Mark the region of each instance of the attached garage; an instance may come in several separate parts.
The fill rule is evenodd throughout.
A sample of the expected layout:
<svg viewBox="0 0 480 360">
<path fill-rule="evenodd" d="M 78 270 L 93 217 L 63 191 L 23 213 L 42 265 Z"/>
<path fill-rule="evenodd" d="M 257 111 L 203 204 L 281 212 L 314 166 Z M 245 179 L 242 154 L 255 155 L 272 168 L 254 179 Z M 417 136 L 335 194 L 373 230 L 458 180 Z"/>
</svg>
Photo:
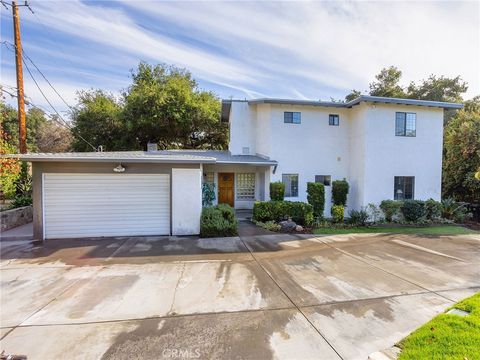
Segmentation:
<svg viewBox="0 0 480 360">
<path fill-rule="evenodd" d="M 170 174 L 83 174 L 44 173 L 43 178 L 44 239 L 109 236 L 152 235 L 170 235 Z"/>
<path fill-rule="evenodd" d="M 215 163 L 215 158 L 204 156 L 137 151 L 139 152 L 115 152 L 34 154 L 16 155 L 22 160 L 32 162 L 33 192 L 33 226 L 34 238 L 38 240 L 138 236 L 198 235 L 200 231 L 200 217 L 202 209 L 202 165 Z"/>
</svg>

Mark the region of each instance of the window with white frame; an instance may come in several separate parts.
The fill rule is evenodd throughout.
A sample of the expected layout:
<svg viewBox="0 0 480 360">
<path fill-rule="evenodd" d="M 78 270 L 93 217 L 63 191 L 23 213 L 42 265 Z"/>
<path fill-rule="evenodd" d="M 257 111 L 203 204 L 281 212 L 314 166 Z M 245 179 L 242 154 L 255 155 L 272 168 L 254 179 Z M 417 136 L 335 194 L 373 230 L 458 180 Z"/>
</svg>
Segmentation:
<svg viewBox="0 0 480 360">
<path fill-rule="evenodd" d="M 284 196 L 287 197 L 298 197 L 298 174 L 282 174 L 282 181 L 285 185 L 285 192 Z"/>
<path fill-rule="evenodd" d="M 255 200 L 255 173 L 237 173 L 236 176 L 236 200 Z"/>
</svg>

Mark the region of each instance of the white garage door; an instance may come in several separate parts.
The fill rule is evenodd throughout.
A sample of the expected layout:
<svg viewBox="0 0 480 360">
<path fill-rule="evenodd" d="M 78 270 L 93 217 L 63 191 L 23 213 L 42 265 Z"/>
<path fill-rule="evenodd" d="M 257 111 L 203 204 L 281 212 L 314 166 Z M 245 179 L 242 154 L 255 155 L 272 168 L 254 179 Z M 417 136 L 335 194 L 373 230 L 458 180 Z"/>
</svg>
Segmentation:
<svg viewBox="0 0 480 360">
<path fill-rule="evenodd" d="M 170 178 L 168 174 L 44 174 L 43 182 L 44 220 L 44 231 L 45 238 L 61 238 L 111 236 L 149 235 L 168 235 L 170 231 Z"/>
</svg>

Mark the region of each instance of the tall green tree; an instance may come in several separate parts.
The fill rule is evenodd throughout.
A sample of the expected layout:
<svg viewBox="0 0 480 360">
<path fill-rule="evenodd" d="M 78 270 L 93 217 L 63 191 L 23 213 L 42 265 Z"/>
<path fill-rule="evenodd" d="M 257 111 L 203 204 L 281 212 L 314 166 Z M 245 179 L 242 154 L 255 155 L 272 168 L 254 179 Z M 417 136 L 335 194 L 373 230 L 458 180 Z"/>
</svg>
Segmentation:
<svg viewBox="0 0 480 360">
<path fill-rule="evenodd" d="M 121 118 L 122 104 L 116 100 L 114 96 L 101 90 L 92 90 L 90 91 L 81 91 L 77 93 L 78 97 L 78 102 L 71 113 L 73 124 L 72 132 L 73 138 L 73 149 L 76 151 L 94 151 L 89 143 L 96 147 L 102 145 L 106 151 L 123 150 L 127 150 L 126 140 L 128 136 Z"/>
<path fill-rule="evenodd" d="M 124 94 L 124 107 L 122 115 L 130 135 L 129 147 L 145 149 L 147 142 L 156 142 L 162 148 L 205 149 L 223 149 L 227 147 L 227 125 L 219 122 L 220 116 L 220 101 L 213 93 L 200 90 L 197 83 L 187 70 L 165 65 L 157 65 L 153 66 L 142 62 L 132 74 L 133 83 Z"/>
<path fill-rule="evenodd" d="M 467 83 L 465 82 L 458 76 L 454 78 L 449 78 L 441 76 L 430 75 L 428 79 L 424 80 L 418 85 L 413 82 L 411 82 L 407 89 L 407 97 L 414 99 L 435 101 L 450 102 L 462 102 L 463 100 L 462 94 L 466 92 L 468 89 Z"/>
<path fill-rule="evenodd" d="M 196 81 L 187 70 L 165 65 L 151 65 L 141 62 L 136 70 L 132 71 L 132 84 L 123 92 L 121 101 L 117 101 L 113 96 L 99 90 L 80 92 L 78 103 L 71 115 L 74 121 L 74 149 L 78 151 L 92 151 L 82 138 L 97 146 L 102 144 L 107 151 L 118 150 L 145 150 L 147 142 L 156 142 L 161 149 L 173 148 L 194 149 L 225 149 L 227 145 L 228 125 L 220 122 L 220 101 L 213 93 L 200 90 Z"/>
<path fill-rule="evenodd" d="M 370 95 L 375 96 L 402 98 L 406 97 L 405 91 L 399 84 L 402 74 L 401 70 L 394 66 L 390 66 L 390 67 L 382 69 L 375 77 L 376 80 L 369 85 Z"/>
<path fill-rule="evenodd" d="M 480 168 L 480 95 L 465 103 L 465 108 L 459 111 L 454 115 L 445 128 L 444 133 L 444 150 L 443 173 L 443 192 L 444 196 L 452 196 L 457 200 L 478 203 L 480 202 L 480 180 L 476 179 L 475 174 Z"/>
</svg>

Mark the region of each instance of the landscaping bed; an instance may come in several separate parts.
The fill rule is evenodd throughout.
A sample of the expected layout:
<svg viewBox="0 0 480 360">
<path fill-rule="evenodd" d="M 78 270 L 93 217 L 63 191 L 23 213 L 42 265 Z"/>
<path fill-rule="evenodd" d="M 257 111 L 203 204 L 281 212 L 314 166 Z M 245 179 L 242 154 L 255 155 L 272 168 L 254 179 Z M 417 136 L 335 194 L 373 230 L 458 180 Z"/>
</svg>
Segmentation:
<svg viewBox="0 0 480 360">
<path fill-rule="evenodd" d="M 467 360 L 480 359 L 480 292 L 473 296 L 457 303 L 451 308 L 468 312 L 465 316 L 454 314 L 447 312 L 439 315 L 421 327 L 397 344 L 401 349 L 399 360 L 436 359 L 460 359 Z"/>
<path fill-rule="evenodd" d="M 480 232 L 462 226 L 454 225 L 442 225 L 418 226 L 395 224 L 379 224 L 381 225 L 358 227 L 360 226 L 344 227 L 328 227 L 318 228 L 313 230 L 313 234 L 333 234 L 368 233 L 384 233 L 407 234 L 436 235 L 451 235 L 474 234 L 480 234 Z"/>
</svg>

